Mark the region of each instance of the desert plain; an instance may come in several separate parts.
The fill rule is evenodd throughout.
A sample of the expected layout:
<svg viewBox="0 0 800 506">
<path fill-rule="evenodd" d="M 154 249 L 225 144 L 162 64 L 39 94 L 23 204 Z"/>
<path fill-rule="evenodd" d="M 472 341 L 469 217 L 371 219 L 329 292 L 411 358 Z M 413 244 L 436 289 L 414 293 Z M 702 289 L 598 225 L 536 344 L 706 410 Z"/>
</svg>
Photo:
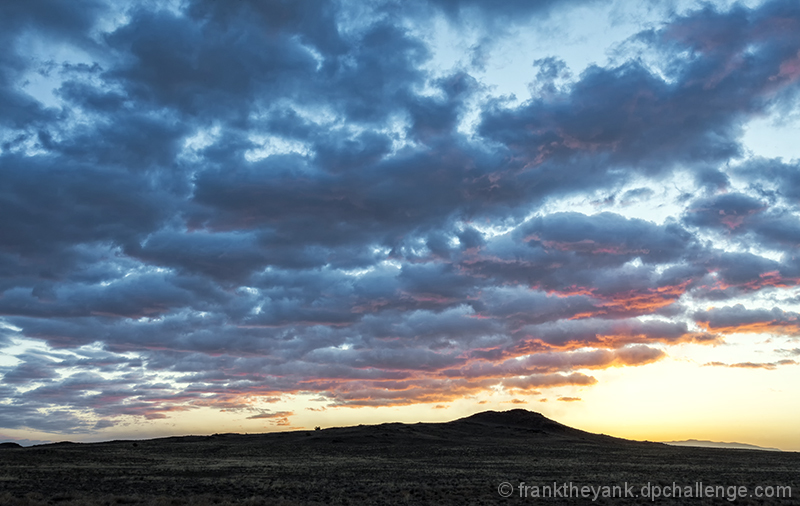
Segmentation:
<svg viewBox="0 0 800 506">
<path fill-rule="evenodd" d="M 95 443 L 57 443 L 24 448 L 6 444 L 0 451 L 0 504 L 12 506 L 45 505 L 349 505 L 632 504 L 800 504 L 800 453 L 669 446 L 661 443 L 632 441 L 589 433 L 557 423 L 537 413 L 524 410 L 485 412 L 446 423 L 386 424 L 258 434 L 223 434 Z M 710 486 L 724 495 L 711 498 L 700 490 Z M 672 497 L 678 487 L 681 497 Z"/>
</svg>

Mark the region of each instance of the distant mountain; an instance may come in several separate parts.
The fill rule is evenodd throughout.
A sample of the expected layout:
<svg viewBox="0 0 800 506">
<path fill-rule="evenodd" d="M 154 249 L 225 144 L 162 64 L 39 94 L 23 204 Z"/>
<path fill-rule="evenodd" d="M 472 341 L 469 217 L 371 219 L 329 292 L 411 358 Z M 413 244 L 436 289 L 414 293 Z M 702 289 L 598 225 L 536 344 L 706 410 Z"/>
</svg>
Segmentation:
<svg viewBox="0 0 800 506">
<path fill-rule="evenodd" d="M 733 442 L 717 442 L 704 440 L 688 439 L 690 440 L 676 441 L 665 441 L 664 444 L 675 446 L 683 446 L 696 447 L 715 448 L 738 449 L 760 450 L 765 451 L 783 451 L 777 448 L 763 447 L 749 444 Z"/>
</svg>

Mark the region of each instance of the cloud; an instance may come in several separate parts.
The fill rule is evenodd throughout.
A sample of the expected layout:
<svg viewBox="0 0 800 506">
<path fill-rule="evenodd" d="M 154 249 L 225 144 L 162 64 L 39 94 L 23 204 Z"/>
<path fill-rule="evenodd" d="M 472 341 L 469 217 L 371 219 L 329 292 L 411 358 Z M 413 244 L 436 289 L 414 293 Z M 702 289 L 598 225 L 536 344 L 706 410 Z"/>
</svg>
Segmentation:
<svg viewBox="0 0 800 506">
<path fill-rule="evenodd" d="M 793 335 L 798 332 L 798 314 L 791 312 L 786 312 L 778 308 L 747 310 L 741 303 L 736 305 L 710 309 L 706 311 L 701 311 L 694 314 L 695 321 L 701 326 L 711 331 L 732 333 L 736 332 L 743 333 L 751 333 L 772 332 Z"/>
<path fill-rule="evenodd" d="M 294 414 L 293 412 L 281 411 L 279 412 L 263 412 L 247 417 L 247 419 L 269 419 L 267 420 L 278 419 L 276 423 L 280 424 L 280 422 L 287 419 Z"/>
<path fill-rule="evenodd" d="M 795 312 L 758 307 L 759 296 L 795 287 L 800 279 L 797 163 L 751 157 L 741 143 L 747 121 L 792 108 L 797 96 L 800 11 L 794 1 L 772 0 L 754 8 L 706 6 L 669 17 L 624 41 L 611 61 L 572 71 L 558 55 L 535 55 L 528 101 L 499 96 L 487 79 L 486 56 L 514 31 L 542 25 L 576 7 L 599 8 L 603 1 L 489 3 L 475 0 L 351 3 L 315 1 L 298 3 L 189 1 L 168 8 L 146 3 L 122 7 L 99 1 L 12 3 L 0 7 L 0 39 L 8 49 L 0 58 L 0 215 L 0 289 L 0 345 L 17 359 L 1 368 L 0 427 L 72 432 L 100 430 L 134 419 L 159 420 L 205 408 L 250 413 L 289 394 L 313 396 L 331 407 L 443 405 L 500 388 L 514 396 L 567 385 L 596 386 L 591 370 L 648 365 L 668 357 L 670 346 L 682 343 L 719 344 L 732 332 L 795 334 Z M 443 67 L 430 32 L 440 21 L 457 31 L 472 26 L 479 41 L 456 66 Z M 258 411 L 251 417 L 286 426 L 293 411 Z M 632 216 L 632 210 L 656 201 L 664 217 Z M 700 311 L 708 304 L 742 303 Z"/>
<path fill-rule="evenodd" d="M 786 359 L 788 360 L 781 360 L 776 362 L 768 363 L 745 362 L 729 364 L 718 362 L 710 362 L 704 365 L 708 366 L 723 367 L 747 369 L 760 369 L 773 370 L 780 366 L 789 365 L 797 365 L 796 361 Z"/>
<path fill-rule="evenodd" d="M 521 339 L 520 347 L 541 345 L 544 349 L 576 349 L 587 346 L 598 347 L 617 347 L 637 343 L 659 343 L 675 344 L 685 342 L 714 343 L 718 338 L 712 334 L 691 331 L 685 323 L 663 320 L 642 321 L 637 319 L 618 321 L 579 319 L 523 327 L 518 334 Z"/>
<path fill-rule="evenodd" d="M 688 210 L 686 221 L 692 225 L 706 227 L 722 228 L 733 231 L 742 226 L 746 220 L 764 210 L 766 206 L 762 202 L 747 195 L 737 194 L 724 194 L 711 199 L 701 199 L 691 204 Z"/>
<path fill-rule="evenodd" d="M 48 381 L 59 376 L 52 368 L 54 362 L 47 357 L 36 355 L 23 356 L 19 357 L 22 361 L 18 365 L 11 367 L 7 367 L 3 373 L 3 382 L 7 384 L 24 384 L 29 382 L 44 381 Z"/>
<path fill-rule="evenodd" d="M 535 374 L 520 378 L 511 378 L 503 381 L 503 385 L 509 388 L 516 389 L 527 390 L 533 388 L 552 387 L 570 385 L 579 385 L 583 386 L 597 384 L 597 379 L 578 372 L 567 375 L 558 374 L 550 375 Z"/>
<path fill-rule="evenodd" d="M 113 421 L 109 420 L 100 420 L 94 425 L 93 429 L 96 430 L 102 430 L 102 429 L 115 426 L 117 424 Z"/>
</svg>

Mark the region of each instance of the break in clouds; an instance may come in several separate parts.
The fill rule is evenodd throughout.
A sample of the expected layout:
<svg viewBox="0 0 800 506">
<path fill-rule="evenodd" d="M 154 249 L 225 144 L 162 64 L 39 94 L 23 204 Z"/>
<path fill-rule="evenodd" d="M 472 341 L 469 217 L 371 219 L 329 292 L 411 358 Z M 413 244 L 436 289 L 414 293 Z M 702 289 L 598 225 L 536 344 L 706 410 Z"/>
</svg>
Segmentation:
<svg viewBox="0 0 800 506">
<path fill-rule="evenodd" d="M 111 1 L 4 2 L 0 9 L 0 345 L 9 359 L 0 366 L 0 427 L 72 432 L 98 430 L 131 419 L 157 419 L 203 407 L 240 411 L 242 416 L 288 423 L 292 413 L 254 408 L 289 394 L 315 395 L 321 406 L 383 406 L 446 402 L 499 389 L 520 396 L 554 387 L 596 384 L 595 369 L 641 366 L 664 359 L 677 343 L 720 344 L 732 333 L 797 334 L 799 314 L 780 305 L 794 303 L 800 278 L 799 168 L 797 160 L 754 158 L 741 141 L 749 120 L 795 112 L 800 88 L 800 4 L 793 0 L 768 1 L 756 7 L 711 5 L 672 14 L 612 47 L 613 58 L 575 70 L 556 55 L 531 59 L 530 96 L 505 95 L 482 79 L 502 36 L 538 28 L 565 9 L 605 4 L 601 1 L 496 3 L 479 0 L 383 1 L 236 1 L 139 2 L 123 9 Z M 436 29 L 475 33 L 476 43 L 448 68 L 437 65 Z M 731 367 L 793 367 L 798 353 L 766 343 L 764 363 L 708 363 Z M 665 208 L 658 217 L 635 210 Z"/>
</svg>

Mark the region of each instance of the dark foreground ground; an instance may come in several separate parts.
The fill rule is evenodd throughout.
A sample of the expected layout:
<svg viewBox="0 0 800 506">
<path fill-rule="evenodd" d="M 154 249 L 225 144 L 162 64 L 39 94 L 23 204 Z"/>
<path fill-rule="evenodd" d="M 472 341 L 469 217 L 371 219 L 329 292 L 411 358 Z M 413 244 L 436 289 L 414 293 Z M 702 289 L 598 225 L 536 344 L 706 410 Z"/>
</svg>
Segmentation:
<svg viewBox="0 0 800 506">
<path fill-rule="evenodd" d="M 187 505 L 428 504 L 445 505 L 498 504 L 800 504 L 800 453 L 672 447 L 656 443 L 634 442 L 578 431 L 522 409 L 502 413 L 490 412 L 443 424 L 391 424 L 257 435 L 232 434 L 86 444 L 60 443 L 30 448 L 0 448 L 0 505 Z M 695 497 L 676 499 L 641 497 L 646 485 L 672 488 L 673 481 L 684 491 L 688 485 Z M 726 487 L 725 498 L 696 498 L 697 484 Z M 793 497 L 778 499 L 776 486 L 790 486 Z M 600 496 L 578 497 L 583 486 L 594 486 Z M 748 487 L 744 497 L 729 501 L 733 487 Z M 771 498 L 749 497 L 759 485 L 763 494 L 773 493 Z M 616 495 L 633 493 L 640 497 L 603 497 L 603 493 Z M 529 497 L 538 494 L 556 497 Z"/>
</svg>

